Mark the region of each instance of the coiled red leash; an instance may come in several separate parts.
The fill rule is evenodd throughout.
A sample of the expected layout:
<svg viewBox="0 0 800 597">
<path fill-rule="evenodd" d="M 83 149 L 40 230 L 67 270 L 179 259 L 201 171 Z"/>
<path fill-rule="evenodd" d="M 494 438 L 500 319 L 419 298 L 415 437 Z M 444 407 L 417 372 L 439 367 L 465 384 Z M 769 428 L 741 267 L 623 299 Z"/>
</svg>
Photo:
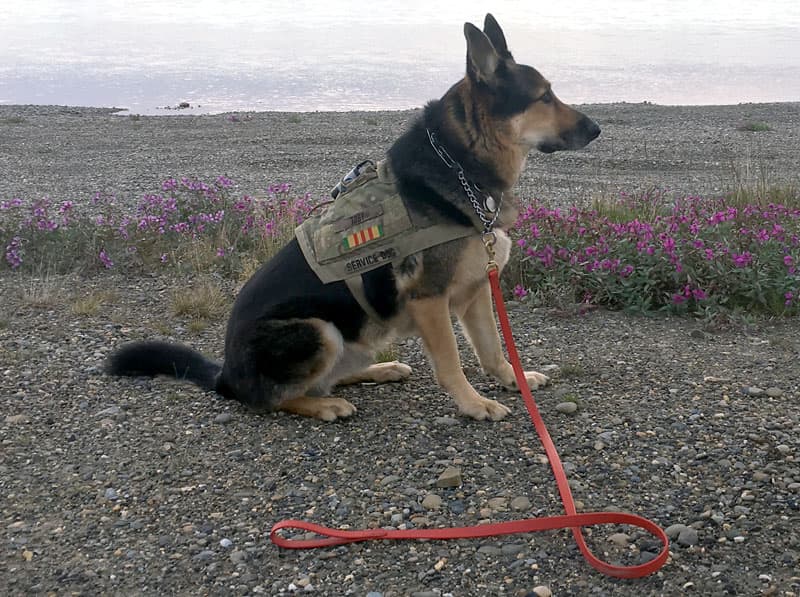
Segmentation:
<svg viewBox="0 0 800 597">
<path fill-rule="evenodd" d="M 669 541 L 664 531 L 655 523 L 637 515 L 614 512 L 577 513 L 563 466 L 528 386 L 513 339 L 500 288 L 498 268 L 493 260 L 487 268 L 497 312 L 510 361 L 513 367 L 518 385 L 531 418 L 550 462 L 563 503 L 567 515 L 539 518 L 533 518 L 467 527 L 454 527 L 438 529 L 419 529 L 397 530 L 378 529 L 364 530 L 338 530 L 299 520 L 286 520 L 275 523 L 270 532 L 270 540 L 280 547 L 291 549 L 304 549 L 335 546 L 370 540 L 434 539 L 439 540 L 487 537 L 565 528 L 570 528 L 581 552 L 589 564 L 604 574 L 619 578 L 640 578 L 659 570 L 669 557 Z M 638 527 L 657 537 L 663 544 L 662 551 L 653 559 L 637 566 L 616 566 L 601 560 L 592 553 L 585 541 L 581 527 L 598 524 L 626 524 Z M 282 529 L 294 529 L 317 533 L 323 538 L 299 540 L 285 538 L 277 533 Z M 492 256 L 491 243 L 487 242 L 487 250 Z"/>
</svg>

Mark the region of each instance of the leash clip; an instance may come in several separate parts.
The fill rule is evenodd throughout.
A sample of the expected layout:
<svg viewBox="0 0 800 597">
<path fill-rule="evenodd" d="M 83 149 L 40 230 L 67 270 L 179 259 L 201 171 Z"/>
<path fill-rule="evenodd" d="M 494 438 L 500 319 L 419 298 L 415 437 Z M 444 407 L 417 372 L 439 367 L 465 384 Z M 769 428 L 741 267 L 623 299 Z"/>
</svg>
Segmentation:
<svg viewBox="0 0 800 597">
<path fill-rule="evenodd" d="M 495 260 L 495 255 L 494 246 L 497 241 L 496 233 L 492 230 L 487 230 L 482 233 L 482 238 L 489 260 L 486 267 L 486 272 L 494 271 L 498 271 L 499 267 Z"/>
</svg>

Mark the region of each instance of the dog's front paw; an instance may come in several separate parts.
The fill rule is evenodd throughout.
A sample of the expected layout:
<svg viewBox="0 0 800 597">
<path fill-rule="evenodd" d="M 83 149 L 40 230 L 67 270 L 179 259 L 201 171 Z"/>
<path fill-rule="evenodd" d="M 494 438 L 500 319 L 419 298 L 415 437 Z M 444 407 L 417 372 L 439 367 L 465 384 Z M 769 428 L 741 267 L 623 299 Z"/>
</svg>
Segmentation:
<svg viewBox="0 0 800 597">
<path fill-rule="evenodd" d="M 551 379 L 547 375 L 534 371 L 525 371 L 525 377 L 527 382 L 532 390 L 534 390 L 538 388 L 547 385 Z"/>
<path fill-rule="evenodd" d="M 535 390 L 549 383 L 550 379 L 547 375 L 534 371 L 526 371 L 524 374 L 527 382 L 531 390 Z M 506 389 L 516 391 L 519 389 L 515 378 L 510 384 L 505 384 Z"/>
<path fill-rule="evenodd" d="M 459 405 L 459 413 L 465 416 L 478 420 L 490 420 L 497 421 L 503 419 L 511 412 L 509 408 L 495 400 L 479 397 L 479 399 L 470 402 L 466 404 Z"/>
</svg>

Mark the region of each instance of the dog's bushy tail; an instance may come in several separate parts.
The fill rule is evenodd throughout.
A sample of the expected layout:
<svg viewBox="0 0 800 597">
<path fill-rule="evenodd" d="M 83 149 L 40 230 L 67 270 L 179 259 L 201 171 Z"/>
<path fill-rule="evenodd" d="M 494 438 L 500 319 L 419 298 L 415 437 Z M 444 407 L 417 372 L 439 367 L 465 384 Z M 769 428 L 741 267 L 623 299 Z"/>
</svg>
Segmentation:
<svg viewBox="0 0 800 597">
<path fill-rule="evenodd" d="M 219 377 L 222 368 L 221 364 L 207 358 L 199 352 L 184 345 L 153 340 L 128 343 L 122 346 L 111 354 L 106 363 L 106 372 L 112 375 L 125 376 L 149 376 L 166 375 L 191 382 L 208 391 L 218 391 Z"/>
</svg>

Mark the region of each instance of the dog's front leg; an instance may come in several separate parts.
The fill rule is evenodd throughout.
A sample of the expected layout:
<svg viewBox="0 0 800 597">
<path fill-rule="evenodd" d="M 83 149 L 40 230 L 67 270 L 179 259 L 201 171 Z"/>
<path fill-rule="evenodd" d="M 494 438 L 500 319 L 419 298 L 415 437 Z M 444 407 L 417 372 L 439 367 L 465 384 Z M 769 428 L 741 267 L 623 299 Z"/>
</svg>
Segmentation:
<svg viewBox="0 0 800 597">
<path fill-rule="evenodd" d="M 484 398 L 470 385 L 463 372 L 458 352 L 457 344 L 450 316 L 448 301 L 446 296 L 411 300 L 408 307 L 418 332 L 432 362 L 438 384 L 456 401 L 460 413 L 478 420 L 490 419 L 499 420 L 505 417 L 510 411 L 507 407 L 494 400 Z"/>
<path fill-rule="evenodd" d="M 518 389 L 513 368 L 504 355 L 493 311 L 490 286 L 487 282 L 481 286 L 464 312 L 459 318 L 483 370 L 496 378 L 508 389 Z M 550 379 L 545 375 L 535 371 L 525 371 L 525 377 L 532 390 L 547 383 Z"/>
</svg>

